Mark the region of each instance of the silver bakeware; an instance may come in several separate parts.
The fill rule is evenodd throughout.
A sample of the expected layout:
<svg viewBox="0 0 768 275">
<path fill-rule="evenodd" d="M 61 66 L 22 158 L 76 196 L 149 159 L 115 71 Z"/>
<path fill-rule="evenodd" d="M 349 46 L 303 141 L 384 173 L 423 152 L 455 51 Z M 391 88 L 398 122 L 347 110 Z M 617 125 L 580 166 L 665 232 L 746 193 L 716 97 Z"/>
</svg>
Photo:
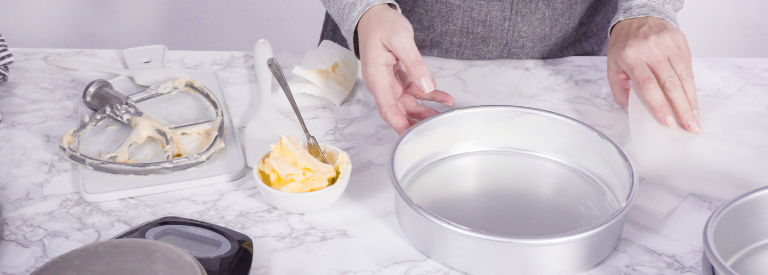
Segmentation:
<svg viewBox="0 0 768 275">
<path fill-rule="evenodd" d="M 703 241 L 704 245 L 704 253 L 702 262 L 704 275 L 735 275 L 768 274 L 768 187 L 763 187 L 737 197 L 725 203 L 712 214 L 705 225 Z"/>
<path fill-rule="evenodd" d="M 55 258 L 44 264 L 32 273 L 32 275 L 93 274 L 127 275 L 142 274 L 187 275 L 206 275 L 205 269 L 193 256 L 186 251 L 173 245 L 158 241 L 143 239 L 118 239 L 92 243 L 70 251 Z"/>
<path fill-rule="evenodd" d="M 394 147 L 389 164 L 389 174 L 397 194 L 396 215 L 403 231 L 415 248 L 436 261 L 454 269 L 473 274 L 572 274 L 589 269 L 608 256 L 619 242 L 627 212 L 635 197 L 637 178 L 631 163 L 621 148 L 599 131 L 581 122 L 559 114 L 531 108 L 508 106 L 483 106 L 452 110 L 422 121 L 403 134 Z"/>
</svg>

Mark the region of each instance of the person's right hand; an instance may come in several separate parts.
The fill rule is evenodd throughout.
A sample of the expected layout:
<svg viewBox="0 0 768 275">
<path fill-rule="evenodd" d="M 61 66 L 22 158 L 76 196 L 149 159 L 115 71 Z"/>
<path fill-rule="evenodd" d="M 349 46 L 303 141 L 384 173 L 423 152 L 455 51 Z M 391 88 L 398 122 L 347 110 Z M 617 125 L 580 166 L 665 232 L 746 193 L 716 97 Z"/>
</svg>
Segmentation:
<svg viewBox="0 0 768 275">
<path fill-rule="evenodd" d="M 413 28 L 406 18 L 387 4 L 380 4 L 371 8 L 363 14 L 357 25 L 357 31 L 363 78 L 366 86 L 376 101 L 380 116 L 400 135 L 418 121 L 439 113 L 435 110 L 421 105 L 418 100 L 428 100 L 442 103 L 449 106 L 454 106 L 454 100 L 449 94 L 435 89 L 435 80 L 415 45 Z"/>
<path fill-rule="evenodd" d="M 679 121 L 681 127 L 687 131 L 696 133 L 701 131 L 697 93 L 692 67 L 691 53 L 684 34 L 673 24 L 663 19 L 652 17 L 640 17 L 620 21 L 614 26 L 609 39 L 607 58 L 608 80 L 616 102 L 625 107 L 628 103 L 631 79 L 637 87 L 637 96 L 647 103 L 650 109 L 659 122 L 669 127 L 676 127 Z"/>
</svg>

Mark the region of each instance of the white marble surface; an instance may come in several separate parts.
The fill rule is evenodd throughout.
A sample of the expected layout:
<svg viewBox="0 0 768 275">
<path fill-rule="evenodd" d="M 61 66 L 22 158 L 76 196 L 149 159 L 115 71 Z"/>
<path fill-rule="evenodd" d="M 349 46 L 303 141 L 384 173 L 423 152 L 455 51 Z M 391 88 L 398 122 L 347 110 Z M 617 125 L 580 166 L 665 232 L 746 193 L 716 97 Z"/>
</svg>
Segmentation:
<svg viewBox="0 0 768 275">
<path fill-rule="evenodd" d="M 344 195 L 328 209 L 314 214 L 290 214 L 271 208 L 260 195 L 250 174 L 241 181 L 102 203 L 89 203 L 82 200 L 73 188 L 75 166 L 58 154 L 57 146 L 60 135 L 77 124 L 77 105 L 86 84 L 95 78 L 111 78 L 108 74 L 70 71 L 48 66 L 41 60 L 52 55 L 88 56 L 116 65 L 121 65 L 119 50 L 55 50 L 13 49 L 17 62 L 12 66 L 10 82 L 0 86 L 0 202 L 5 218 L 0 249 L 0 274 L 27 274 L 56 256 L 89 243 L 107 239 L 135 225 L 164 216 L 174 215 L 212 222 L 247 234 L 254 240 L 255 255 L 251 274 L 460 274 L 427 258 L 411 247 L 400 229 L 394 213 L 394 194 L 387 176 L 385 163 L 397 135 L 379 118 L 374 102 L 359 80 L 350 99 L 341 106 L 324 105 L 303 109 L 311 132 L 322 142 L 330 143 L 347 151 L 354 163 L 352 178 Z M 623 145 L 630 141 L 626 110 L 615 104 L 607 87 L 605 57 L 574 57 L 547 61 L 460 61 L 428 58 L 439 88 L 454 95 L 457 107 L 487 104 L 525 105 L 558 112 L 589 123 Z M 712 211 L 728 198 L 768 183 L 764 178 L 750 178 L 748 168 L 743 183 L 724 182 L 717 188 L 698 189 L 695 184 L 663 181 L 651 174 L 641 174 L 641 194 L 630 212 L 620 244 L 608 258 L 586 274 L 700 274 L 701 238 L 703 225 Z M 234 121 L 240 132 L 254 111 L 249 95 L 256 90 L 251 54 L 238 52 L 186 52 L 170 51 L 167 62 L 171 67 L 218 71 Z M 695 73 L 708 81 L 698 81 L 702 95 L 736 91 L 745 87 L 768 94 L 768 59 L 697 59 Z M 753 131 L 768 133 L 766 108 L 754 111 Z M 286 72 L 302 58 L 300 54 L 277 53 Z M 763 144 L 734 144 L 733 148 L 760 152 L 764 157 L 768 152 Z M 701 172 L 711 171 L 714 167 L 701 167 Z M 290 114 L 289 109 L 280 107 L 283 113 Z M 441 110 L 448 108 L 431 104 Z"/>
</svg>

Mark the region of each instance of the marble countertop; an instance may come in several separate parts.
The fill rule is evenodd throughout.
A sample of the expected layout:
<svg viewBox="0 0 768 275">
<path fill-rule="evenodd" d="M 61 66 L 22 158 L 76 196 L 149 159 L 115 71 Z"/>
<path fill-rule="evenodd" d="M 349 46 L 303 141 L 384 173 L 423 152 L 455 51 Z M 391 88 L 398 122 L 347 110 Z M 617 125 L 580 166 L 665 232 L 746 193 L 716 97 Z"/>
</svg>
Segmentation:
<svg viewBox="0 0 768 275">
<path fill-rule="evenodd" d="M 338 201 L 321 212 L 309 214 L 290 214 L 273 208 L 261 197 L 250 172 L 239 181 L 101 203 L 89 203 L 80 198 L 74 188 L 76 166 L 58 154 L 58 140 L 65 132 L 78 124 L 77 110 L 83 89 L 92 79 L 113 77 L 108 74 L 72 71 L 47 66 L 43 60 L 50 56 L 87 56 L 118 66 L 122 65 L 120 50 L 96 50 L 12 49 L 17 61 L 11 67 L 10 82 L 0 86 L 0 202 L 5 220 L 0 247 L 0 274 L 27 274 L 56 256 L 89 243 L 108 239 L 129 228 L 150 220 L 171 215 L 201 220 L 224 226 L 246 234 L 254 240 L 254 258 L 251 274 L 460 274 L 429 259 L 411 247 L 400 228 L 394 213 L 395 194 L 386 173 L 388 154 L 398 136 L 378 115 L 375 103 L 360 80 L 356 85 L 352 95 L 342 106 L 322 105 L 302 110 L 311 132 L 322 142 L 332 144 L 348 152 L 354 164 L 349 187 Z M 631 140 L 627 111 L 614 102 L 607 83 L 605 57 L 572 57 L 550 60 L 463 61 L 427 58 L 439 88 L 453 94 L 457 107 L 490 104 L 520 105 L 550 110 L 584 121 L 623 145 Z M 739 183 L 725 182 L 700 189 L 695 183 L 667 180 L 652 173 L 641 174 L 640 190 L 635 204 L 629 213 L 621 242 L 608 258 L 585 274 L 701 274 L 702 228 L 710 213 L 729 198 L 766 184 L 743 168 Z M 167 63 L 169 67 L 216 71 L 221 81 L 233 120 L 241 135 L 248 118 L 254 114 L 249 95 L 256 87 L 251 54 L 242 52 L 197 52 L 169 51 Z M 768 59 L 694 59 L 699 95 L 735 93 L 746 88 L 768 95 Z M 750 163 L 760 164 L 768 148 L 760 143 L 732 144 L 734 151 L 758 152 Z M 286 72 L 301 60 L 302 54 L 277 53 Z M 751 133 L 768 133 L 767 115 L 750 120 Z M 429 104 L 443 112 L 449 107 Z M 765 109 L 756 108 L 756 114 L 765 114 Z M 756 95 L 752 101 L 768 101 Z M 280 109 L 290 118 L 290 109 Z"/>
</svg>

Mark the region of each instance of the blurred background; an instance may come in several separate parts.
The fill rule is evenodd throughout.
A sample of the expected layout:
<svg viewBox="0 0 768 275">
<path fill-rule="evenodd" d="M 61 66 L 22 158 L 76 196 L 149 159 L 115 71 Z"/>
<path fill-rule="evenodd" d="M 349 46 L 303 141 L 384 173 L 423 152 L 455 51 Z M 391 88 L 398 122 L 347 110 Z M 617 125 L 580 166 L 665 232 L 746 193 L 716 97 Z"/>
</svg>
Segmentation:
<svg viewBox="0 0 768 275">
<path fill-rule="evenodd" d="M 269 39 L 275 51 L 303 52 L 317 46 L 325 11 L 319 0 L 252 0 L 248 1 L 160 0 L 153 1 L 103 0 L 0 0 L 0 32 L 6 39 L 11 47 L 46 48 L 120 49 L 153 44 L 166 44 L 170 50 L 199 50 L 252 51 L 255 41 L 261 38 Z M 686 34 L 694 57 L 768 57 L 768 1 L 758 0 L 725 1 L 719 0 L 688 0 L 678 17 L 681 28 Z"/>
</svg>

